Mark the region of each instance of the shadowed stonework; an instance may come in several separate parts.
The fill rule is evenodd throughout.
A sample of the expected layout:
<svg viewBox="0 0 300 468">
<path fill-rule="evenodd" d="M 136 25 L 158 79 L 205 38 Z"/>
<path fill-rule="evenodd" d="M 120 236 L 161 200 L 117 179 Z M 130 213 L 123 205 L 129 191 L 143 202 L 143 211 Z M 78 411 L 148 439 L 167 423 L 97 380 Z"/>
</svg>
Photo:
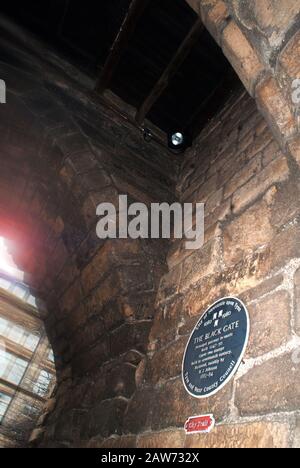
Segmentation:
<svg viewBox="0 0 300 468">
<path fill-rule="evenodd" d="M 32 447 L 147 447 L 207 448 L 212 447 L 290 447 L 299 445 L 300 367 L 294 355 L 300 347 L 299 291 L 300 251 L 300 175 L 299 108 L 292 100 L 292 83 L 299 76 L 299 1 L 187 0 L 198 17 L 222 50 L 237 74 L 242 85 L 225 90 L 216 86 L 212 113 L 201 117 L 192 145 L 181 155 L 168 151 L 165 133 L 152 124 L 160 125 L 153 115 L 161 115 L 163 122 L 172 117 L 166 94 L 145 122 L 156 136 L 149 143 L 134 120 L 141 101 L 131 107 L 109 92 L 102 96 L 94 92 L 96 80 L 63 58 L 59 48 L 54 51 L 7 20 L 1 19 L 0 76 L 7 84 L 7 104 L 0 106 L 0 236 L 9 238 L 21 247 L 12 254 L 19 268 L 26 272 L 29 285 L 46 304 L 45 327 L 55 355 L 57 386 L 28 442 Z M 220 392 L 203 401 L 189 396 L 182 383 L 181 368 L 184 351 L 194 327 L 210 304 L 226 296 L 236 296 L 248 306 L 251 325 L 249 344 L 237 373 Z M 99 240 L 96 235 L 96 206 L 103 202 L 117 203 L 119 195 L 128 195 L 129 202 L 184 202 L 205 203 L 205 243 L 201 250 L 191 251 L 184 248 L 185 240 Z M 185 435 L 184 425 L 190 416 L 214 414 L 216 428 L 208 435 Z M 153 76 L 152 89 L 163 70 L 157 69 Z M 175 86 L 169 92 L 178 104 L 178 90 Z M 191 61 L 193 69 L 203 63 Z"/>
</svg>

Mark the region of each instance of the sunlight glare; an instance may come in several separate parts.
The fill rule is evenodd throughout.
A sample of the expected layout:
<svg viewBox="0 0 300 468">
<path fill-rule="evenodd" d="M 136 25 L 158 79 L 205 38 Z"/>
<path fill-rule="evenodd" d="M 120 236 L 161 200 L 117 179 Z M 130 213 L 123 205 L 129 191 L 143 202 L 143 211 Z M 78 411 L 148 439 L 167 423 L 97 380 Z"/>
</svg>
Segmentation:
<svg viewBox="0 0 300 468">
<path fill-rule="evenodd" d="M 7 249 L 6 245 L 5 240 L 4 238 L 0 237 L 0 271 L 1 271 L 17 279 L 22 281 L 24 279 L 24 275 L 23 272 L 18 269 L 13 260 Z"/>
</svg>

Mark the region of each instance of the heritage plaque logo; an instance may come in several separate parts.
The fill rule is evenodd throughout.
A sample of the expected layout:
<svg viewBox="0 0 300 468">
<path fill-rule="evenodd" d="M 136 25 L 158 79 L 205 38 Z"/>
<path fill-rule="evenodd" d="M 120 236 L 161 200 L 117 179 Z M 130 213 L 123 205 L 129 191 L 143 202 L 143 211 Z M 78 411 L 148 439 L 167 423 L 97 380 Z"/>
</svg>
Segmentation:
<svg viewBox="0 0 300 468">
<path fill-rule="evenodd" d="M 205 313 L 196 326 L 187 345 L 183 361 L 182 375 L 184 385 L 188 393 L 197 398 L 206 398 L 215 394 L 223 388 L 235 374 L 243 358 L 248 343 L 250 328 L 249 314 L 244 304 L 238 298 L 228 297 L 220 300 L 211 306 Z"/>
</svg>

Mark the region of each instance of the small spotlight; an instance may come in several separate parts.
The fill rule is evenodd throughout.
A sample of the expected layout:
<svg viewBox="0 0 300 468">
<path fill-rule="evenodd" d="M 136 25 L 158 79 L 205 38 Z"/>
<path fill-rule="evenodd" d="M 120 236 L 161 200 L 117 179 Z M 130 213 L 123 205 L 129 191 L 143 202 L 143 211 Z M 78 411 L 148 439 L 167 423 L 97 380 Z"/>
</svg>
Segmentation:
<svg viewBox="0 0 300 468">
<path fill-rule="evenodd" d="M 176 132 L 176 133 L 172 135 L 172 143 L 175 147 L 179 146 L 183 144 L 184 138 L 183 134 L 179 132 Z"/>
<path fill-rule="evenodd" d="M 171 150 L 178 153 L 185 151 L 185 150 L 189 145 L 190 147 L 190 140 L 188 136 L 188 135 L 181 131 L 176 130 L 178 131 L 171 132 L 168 136 L 168 145 Z"/>
</svg>

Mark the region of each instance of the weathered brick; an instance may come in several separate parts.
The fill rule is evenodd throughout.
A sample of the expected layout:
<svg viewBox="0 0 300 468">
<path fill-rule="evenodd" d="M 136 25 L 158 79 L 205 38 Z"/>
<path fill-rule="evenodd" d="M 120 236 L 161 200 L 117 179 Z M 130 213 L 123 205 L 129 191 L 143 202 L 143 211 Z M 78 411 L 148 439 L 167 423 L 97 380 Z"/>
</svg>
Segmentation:
<svg viewBox="0 0 300 468">
<path fill-rule="evenodd" d="M 152 448 L 180 448 L 184 447 L 185 435 L 185 430 L 174 430 L 172 431 L 164 431 L 162 432 L 145 434 L 138 437 L 137 448 L 151 449 Z"/>
<path fill-rule="evenodd" d="M 93 293 L 92 298 L 93 304 L 99 310 L 112 300 L 112 298 L 118 296 L 120 289 L 120 280 L 118 272 L 113 272 L 102 282 L 100 284 Z"/>
<path fill-rule="evenodd" d="M 200 0 L 186 0 L 187 2 L 190 6 L 195 12 L 200 14 Z"/>
<path fill-rule="evenodd" d="M 281 139 L 289 138 L 297 132 L 296 123 L 288 103 L 281 91 L 274 78 L 267 78 L 257 89 L 257 98 L 258 106 L 269 124 L 277 136 Z"/>
<path fill-rule="evenodd" d="M 241 294 L 241 298 L 244 302 L 245 303 L 249 303 L 261 298 L 262 296 L 266 295 L 276 289 L 282 284 L 284 279 L 282 273 L 264 281 L 253 289 L 248 290 Z"/>
<path fill-rule="evenodd" d="M 254 358 L 266 354 L 287 343 L 291 337 L 291 329 L 290 325 L 291 321 L 291 299 L 289 295 L 286 291 L 279 291 L 248 307 L 251 325 L 251 330 L 248 348 L 246 355 L 248 357 Z"/>
<path fill-rule="evenodd" d="M 289 149 L 292 155 L 295 159 L 299 166 L 300 166 L 300 137 L 297 137 L 289 143 Z"/>
<path fill-rule="evenodd" d="M 223 198 L 223 189 L 221 186 L 221 188 L 211 195 L 208 199 L 205 205 L 205 214 L 206 216 L 211 213 L 214 212 L 217 207 L 219 207 L 222 202 Z M 226 194 L 225 197 L 226 199 Z"/>
<path fill-rule="evenodd" d="M 223 388 L 218 394 L 207 399 L 199 400 L 188 395 L 183 385 L 181 378 L 169 381 L 161 387 L 152 405 L 152 411 L 151 426 L 153 430 L 160 430 L 172 427 L 178 427 L 182 428 L 187 419 L 192 415 L 196 415 L 213 413 L 217 421 L 222 421 L 224 417 L 228 414 L 232 387 L 230 384 Z"/>
<path fill-rule="evenodd" d="M 211 241 L 221 237 L 222 233 L 221 223 L 219 222 L 216 223 L 216 224 L 209 226 L 205 226 L 205 244 L 210 242 Z"/>
<path fill-rule="evenodd" d="M 81 185 L 89 192 L 95 192 L 100 191 L 104 188 L 111 185 L 111 180 L 109 176 L 106 171 L 98 169 L 96 170 L 90 171 L 90 172 L 81 176 L 80 181 Z"/>
<path fill-rule="evenodd" d="M 77 174 L 83 174 L 89 172 L 89 171 L 94 169 L 98 166 L 99 168 L 99 166 L 95 157 L 92 152 L 86 152 L 84 153 L 79 153 L 73 154 L 66 160 L 72 167 Z"/>
<path fill-rule="evenodd" d="M 72 286 L 64 293 L 62 300 L 62 308 L 67 312 L 68 312 L 72 311 L 75 307 L 79 305 L 81 301 L 84 297 L 80 281 L 76 280 Z"/>
<path fill-rule="evenodd" d="M 295 411 L 299 408 L 300 402 L 300 365 L 294 363 L 292 354 L 287 354 L 280 357 L 271 359 L 263 364 L 256 366 L 252 369 L 243 377 L 238 382 L 236 394 L 236 404 L 241 414 L 246 416 L 285 411 Z"/>
<path fill-rule="evenodd" d="M 274 141 L 274 138 L 271 133 L 268 127 L 265 131 L 258 136 L 254 138 L 253 144 L 250 145 L 245 151 L 245 156 L 246 160 L 248 160 L 254 157 L 263 151 L 270 143 L 270 142 Z"/>
<path fill-rule="evenodd" d="M 180 285 L 180 291 L 183 291 L 199 281 L 206 276 L 208 276 L 216 271 L 217 271 L 220 260 L 221 253 L 220 249 L 220 245 L 219 238 L 211 241 L 202 248 L 194 253 L 184 261 L 182 275 Z"/>
<path fill-rule="evenodd" d="M 274 190 L 267 192 L 267 195 L 264 197 L 270 208 L 273 226 L 278 232 L 282 229 L 290 225 L 295 223 L 300 213 L 299 196 L 300 198 L 300 187 L 296 178 L 293 177 L 290 181 L 283 183 Z"/>
<path fill-rule="evenodd" d="M 282 48 L 285 44 L 290 31 L 296 30 L 298 15 L 300 9 L 298 0 L 287 0 L 284 4 L 284 9 L 282 2 L 271 0 L 253 0 L 251 3 L 251 10 L 244 8 L 244 4 L 239 1 L 233 3 L 236 14 L 243 24 L 255 37 L 255 43 L 261 52 L 266 63 L 270 53 L 274 53 Z"/>
<path fill-rule="evenodd" d="M 228 266 L 238 263 L 241 259 L 253 251 L 270 242 L 275 233 L 272 226 L 271 212 L 265 201 L 263 201 L 258 203 L 249 209 L 243 214 L 227 226 L 224 232 L 224 257 L 225 261 Z"/>
<path fill-rule="evenodd" d="M 220 45 L 222 29 L 226 24 L 226 21 L 229 16 L 229 11 L 224 1 L 218 0 L 213 8 L 209 9 L 205 17 L 205 25 L 211 34 Z M 203 10 L 203 5 L 202 8 Z"/>
<path fill-rule="evenodd" d="M 296 428 L 293 435 L 293 447 L 291 448 L 300 448 L 300 418 L 298 417 L 297 416 L 296 423 Z"/>
<path fill-rule="evenodd" d="M 186 345 L 186 338 L 180 338 L 161 350 L 157 351 L 152 358 L 150 362 L 150 381 L 154 384 L 176 377 L 181 374 L 181 369 L 183 357 Z"/>
<path fill-rule="evenodd" d="M 96 296 L 96 301 L 91 303 L 89 298 L 87 305 L 91 307 L 89 309 L 91 313 L 96 315 L 100 314 L 104 325 L 106 332 L 110 331 L 119 327 L 123 324 L 126 319 L 126 315 L 124 313 L 122 306 L 119 301 L 114 300 L 106 303 L 102 309 L 98 309 L 97 304 L 97 294 Z M 93 303 L 95 305 L 93 308 Z"/>
<path fill-rule="evenodd" d="M 299 225 L 297 224 L 295 225 L 289 226 L 289 228 L 284 230 L 275 236 L 269 246 L 265 251 L 264 258 L 260 266 L 260 271 L 262 276 L 269 275 L 272 271 L 280 269 L 284 266 L 292 259 L 300 257 L 300 232 Z"/>
<path fill-rule="evenodd" d="M 141 352 L 141 353 L 145 353 L 147 349 L 147 338 L 148 338 L 152 323 L 151 321 L 141 321 L 143 322 L 131 323 L 125 324 L 116 330 L 112 332 L 110 340 L 111 346 L 111 357 L 117 356 L 123 354 L 129 349 L 135 349 Z"/>
<path fill-rule="evenodd" d="M 259 58 L 256 52 L 242 32 L 234 21 L 231 21 L 227 27 L 223 30 L 223 39 L 222 44 L 224 53 L 241 79 L 249 93 L 253 95 L 255 86 L 258 79 L 263 70 L 263 67 Z"/>
<path fill-rule="evenodd" d="M 273 141 L 264 149 L 263 154 L 263 166 L 265 167 L 277 158 L 280 152 L 280 149 L 278 143 L 275 141 Z"/>
<path fill-rule="evenodd" d="M 123 266 L 119 266 L 120 288 L 120 292 L 123 294 L 127 294 L 143 292 L 149 292 L 154 290 L 154 284 L 153 277 L 150 271 L 145 268 L 145 264 L 140 264 Z M 159 265 L 156 266 L 159 272 Z"/>
<path fill-rule="evenodd" d="M 37 428 L 33 430 L 29 439 L 29 443 L 31 444 L 40 443 L 45 433 L 45 428 Z M 13 441 L 11 441 L 11 442 L 13 446 Z"/>
<path fill-rule="evenodd" d="M 295 294 L 295 325 L 297 334 L 300 335 L 300 270 L 299 268 L 295 274 L 294 280 Z"/>
<path fill-rule="evenodd" d="M 57 140 L 57 144 L 66 157 L 76 153 L 84 153 L 89 150 L 89 146 L 87 141 L 86 140 L 81 134 L 77 133 L 76 134 L 72 134 L 63 136 Z"/>
<path fill-rule="evenodd" d="M 119 201 L 118 196 L 118 192 L 113 187 L 109 187 L 102 190 L 100 186 L 98 186 L 99 191 L 95 192 L 89 192 L 87 197 L 84 202 L 82 208 L 82 213 L 89 227 L 97 222 L 98 218 L 96 215 L 96 210 L 99 204 L 104 203 L 110 203 L 116 207 L 117 210 Z"/>
<path fill-rule="evenodd" d="M 287 0 L 288 9 L 283 9 L 281 2 L 278 3 L 271 0 L 255 0 L 254 5 L 254 10 L 255 16 L 259 26 L 265 30 L 271 28 L 277 30 L 277 35 L 274 31 L 274 36 L 273 40 L 276 41 L 276 36 L 281 33 L 285 32 L 295 18 L 297 14 L 300 10 L 299 2 L 296 0 Z"/>
<path fill-rule="evenodd" d="M 99 364 L 104 363 L 108 359 L 109 355 L 109 343 L 107 338 L 102 337 L 102 339 L 90 349 L 84 351 L 80 351 L 73 359 L 73 366 L 74 374 L 80 376 L 85 374 L 91 371 L 96 368 L 98 368 Z"/>
<path fill-rule="evenodd" d="M 194 448 L 200 449 L 213 448 L 261 448 L 265 449 L 270 448 L 289 448 L 290 426 L 286 423 L 270 422 L 260 421 L 262 422 L 246 423 L 242 423 L 234 425 L 223 425 L 217 426 L 211 434 L 199 436 L 197 435 L 187 436 L 185 446 L 188 450 Z"/>
<path fill-rule="evenodd" d="M 159 289 L 158 294 L 157 303 L 163 302 L 165 300 L 178 292 L 182 273 L 182 265 L 180 264 L 173 268 L 170 272 L 163 276 Z"/>
<path fill-rule="evenodd" d="M 205 203 L 208 199 L 211 194 L 215 193 L 215 192 L 218 187 L 218 179 L 217 175 L 215 175 L 210 178 L 203 184 L 198 189 L 188 200 L 184 199 L 185 203 L 186 202 Z"/>
<path fill-rule="evenodd" d="M 93 344 L 98 340 L 100 341 L 105 331 L 104 324 L 100 317 L 94 319 L 89 321 L 85 324 L 84 328 L 77 329 L 77 330 L 72 339 L 72 349 L 77 352 Z"/>
<path fill-rule="evenodd" d="M 285 76 L 282 78 L 286 81 L 288 85 L 292 85 L 291 84 L 293 80 L 300 77 L 300 66 L 299 62 L 300 48 L 300 32 L 298 31 L 292 38 L 284 49 L 281 53 L 279 59 L 279 64 Z"/>
<path fill-rule="evenodd" d="M 100 249 L 99 251 L 90 262 L 84 269 L 81 276 L 82 282 L 84 289 L 85 293 L 88 293 L 97 286 L 108 272 L 110 267 L 111 269 L 114 264 L 114 259 L 111 253 L 110 246 L 107 242 L 103 249 Z"/>
<path fill-rule="evenodd" d="M 237 213 L 252 202 L 261 195 L 269 189 L 272 185 L 277 183 L 282 182 L 288 178 L 289 174 L 289 169 L 286 158 L 282 156 L 271 163 L 255 178 L 249 181 L 246 185 L 241 188 L 235 193 L 233 198 L 234 212 Z"/>
<path fill-rule="evenodd" d="M 234 193 L 237 189 L 245 184 L 250 179 L 260 172 L 262 166 L 261 161 L 261 155 L 257 155 L 255 159 L 251 160 L 244 168 L 233 176 L 227 183 L 225 187 L 224 198 L 226 199 Z"/>
<path fill-rule="evenodd" d="M 185 240 L 176 240 L 178 241 L 174 241 L 170 247 L 167 257 L 167 261 L 168 265 L 170 271 L 181 263 L 194 252 L 191 250 L 186 249 L 185 244 Z"/>
<path fill-rule="evenodd" d="M 178 333 L 180 336 L 186 336 L 187 334 L 189 337 L 197 324 L 199 320 L 199 318 L 200 317 L 196 316 L 190 318 L 188 315 L 184 317 L 184 319 L 180 322 L 179 326 Z"/>
<path fill-rule="evenodd" d="M 89 446 L 89 448 L 113 449 L 124 449 L 131 448 L 131 449 L 136 447 L 136 437 L 134 436 L 124 436 L 120 437 L 112 437 L 103 441 L 104 440 L 100 440 L 97 444 L 97 442 L 93 442 L 93 438 Z"/>
<path fill-rule="evenodd" d="M 170 303 L 163 306 L 158 310 L 155 316 L 154 323 L 150 333 L 149 340 L 150 344 L 153 343 L 158 343 L 159 345 L 163 345 L 171 341 L 175 338 L 176 332 L 180 319 L 182 312 L 182 298 L 180 297 L 174 300 Z"/>
<path fill-rule="evenodd" d="M 220 222 L 222 222 L 226 220 L 231 214 L 232 213 L 231 200 L 227 200 L 218 207 L 209 215 L 205 217 L 205 225 L 204 225 L 206 233 L 207 235 L 208 230 Z"/>
<path fill-rule="evenodd" d="M 106 390 L 106 394 L 107 398 L 122 397 L 127 398 L 131 398 L 134 393 L 136 388 L 135 383 L 135 376 L 136 368 L 134 365 L 125 363 L 120 364 L 114 363 L 106 366 L 106 379 L 107 383 Z"/>
<path fill-rule="evenodd" d="M 183 303 L 183 318 L 196 316 L 200 317 L 210 305 L 214 303 L 218 297 L 232 296 L 236 296 L 250 289 L 258 286 L 262 281 L 266 272 L 262 270 L 262 265 L 265 269 L 265 255 L 261 253 L 246 258 L 240 263 L 208 277 L 203 279 L 196 288 L 193 288 L 189 291 L 185 292 Z"/>
<path fill-rule="evenodd" d="M 103 401 L 97 406 L 91 410 L 87 418 L 88 420 L 88 435 L 93 436 L 100 435 L 104 437 L 108 437 L 112 434 L 121 434 L 123 417 L 127 406 L 127 401 L 121 398 L 116 398 L 118 399 Z"/>
<path fill-rule="evenodd" d="M 124 425 L 123 429 L 126 434 L 139 434 L 144 432 L 150 429 L 150 422 L 152 409 L 154 404 L 154 400 L 157 399 L 157 394 L 156 390 L 149 386 L 147 386 L 137 390 L 137 391 L 129 403 L 126 411 L 124 417 Z"/>
</svg>

